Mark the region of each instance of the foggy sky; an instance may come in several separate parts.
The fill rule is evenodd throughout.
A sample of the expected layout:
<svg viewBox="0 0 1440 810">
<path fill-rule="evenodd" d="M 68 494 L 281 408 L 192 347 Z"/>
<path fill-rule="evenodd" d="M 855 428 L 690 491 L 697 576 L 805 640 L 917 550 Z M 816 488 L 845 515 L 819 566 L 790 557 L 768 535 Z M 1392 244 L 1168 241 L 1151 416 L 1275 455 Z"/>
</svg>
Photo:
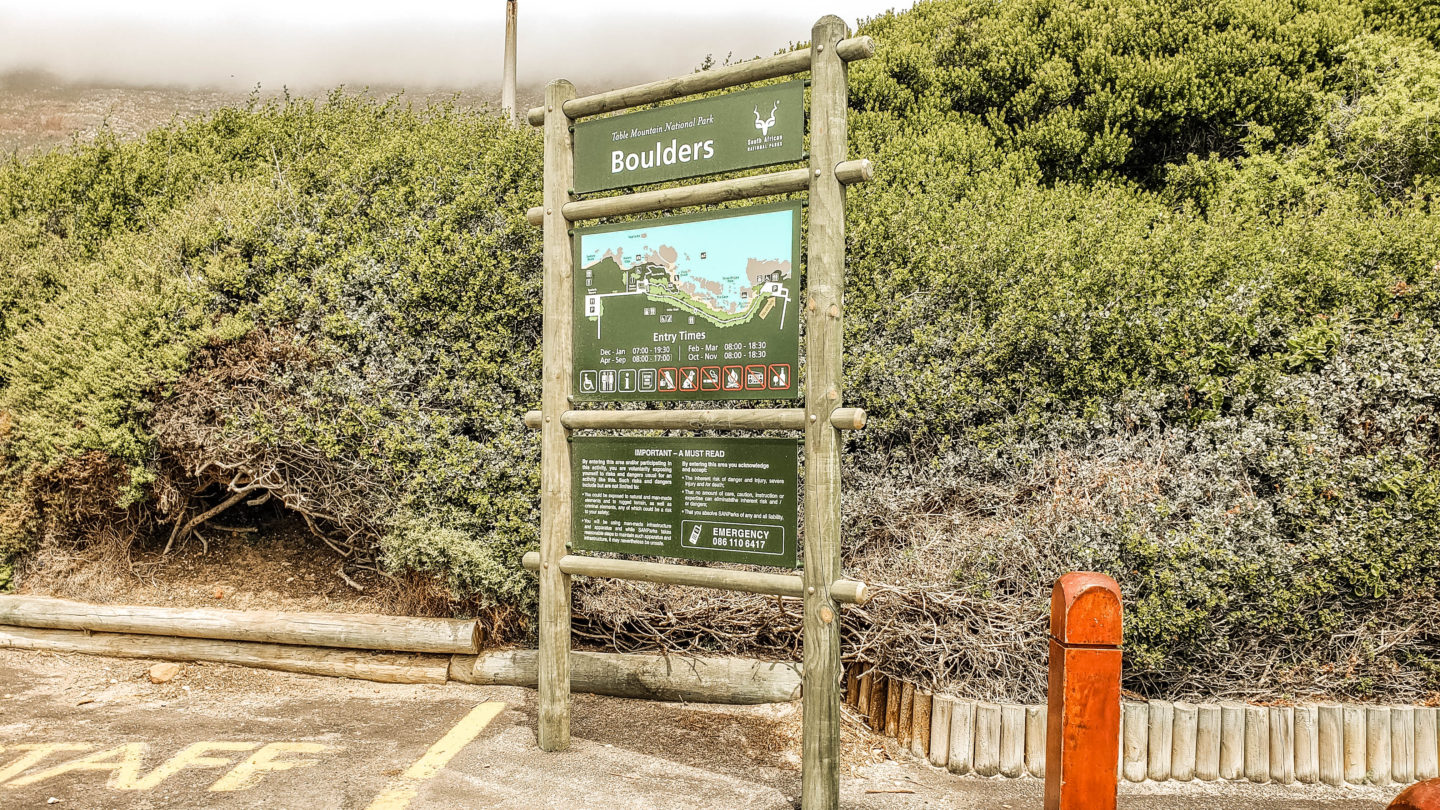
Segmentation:
<svg viewBox="0 0 1440 810">
<path fill-rule="evenodd" d="M 84 0 L 54 0 L 49 4 L 13 5 L 19 0 L 0 0 L 0 74 L 36 70 L 76 84 L 199 87 L 245 90 L 254 87 L 308 89 L 340 85 L 442 89 L 499 87 L 503 38 L 503 2 L 475 0 L 462 6 L 372 2 L 350 17 L 315 14 L 315 3 L 256 0 L 249 8 L 195 2 L 179 8 L 158 0 L 88 5 Z M 773 53 L 792 42 L 806 40 L 813 21 L 827 11 L 842 15 L 850 25 L 912 0 L 831 0 L 827 2 L 763 2 L 735 0 L 729 3 L 585 2 L 521 0 L 518 75 L 522 90 L 538 88 L 553 77 L 569 78 L 584 92 L 691 71 L 710 53 L 720 63 L 732 52 L 736 60 Z M 182 9 L 212 9 L 212 13 L 188 13 Z"/>
</svg>

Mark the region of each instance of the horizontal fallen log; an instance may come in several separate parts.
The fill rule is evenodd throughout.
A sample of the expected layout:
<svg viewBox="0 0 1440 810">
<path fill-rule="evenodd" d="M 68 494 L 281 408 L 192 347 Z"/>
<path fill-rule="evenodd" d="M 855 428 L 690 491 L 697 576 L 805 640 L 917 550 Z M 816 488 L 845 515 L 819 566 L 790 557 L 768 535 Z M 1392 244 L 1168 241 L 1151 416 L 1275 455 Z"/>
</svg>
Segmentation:
<svg viewBox="0 0 1440 810">
<path fill-rule="evenodd" d="M 731 658 L 670 656 L 576 651 L 570 653 L 571 691 L 628 698 L 730 704 L 751 704 L 794 701 L 800 697 L 801 673 L 800 664 Z M 537 683 L 537 652 L 531 649 L 488 652 L 477 656 L 457 655 L 452 658 L 450 679 L 473 684 L 535 687 Z"/>
<path fill-rule="evenodd" d="M 74 630 L 361 649 L 450 654 L 479 652 L 475 622 L 467 620 L 387 616 L 382 615 L 168 608 L 163 607 L 91 604 L 47 597 L 8 595 L 0 597 L 0 625 L 63 630 Z"/>
<path fill-rule="evenodd" d="M 222 663 L 307 674 L 350 678 L 390 683 L 435 684 L 446 682 L 449 662 L 445 657 L 435 656 L 376 654 L 363 652 L 277 644 L 107 633 L 0 626 L 0 648 L 91 654 L 127 658 L 145 658 Z"/>
</svg>

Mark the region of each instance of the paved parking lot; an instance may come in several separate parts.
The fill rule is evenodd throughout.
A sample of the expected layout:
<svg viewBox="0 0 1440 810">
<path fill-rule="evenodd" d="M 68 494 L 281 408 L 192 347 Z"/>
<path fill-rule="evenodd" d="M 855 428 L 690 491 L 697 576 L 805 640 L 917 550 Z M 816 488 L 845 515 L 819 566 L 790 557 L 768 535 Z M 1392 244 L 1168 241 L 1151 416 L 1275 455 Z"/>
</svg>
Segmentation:
<svg viewBox="0 0 1440 810">
<path fill-rule="evenodd" d="M 796 807 L 799 789 L 798 710 L 795 706 L 705 707 L 576 696 L 571 751 L 546 755 L 535 748 L 534 692 L 526 689 L 459 685 L 389 685 L 206 665 L 187 665 L 173 682 L 155 686 L 144 677 L 148 662 L 0 650 L 0 806 L 57 808 L 256 808 L 388 810 L 455 808 L 775 808 Z M 880 743 L 857 730 L 847 734 L 843 805 L 855 809 L 1040 808 L 1039 781 L 960 779 L 897 754 L 898 762 L 877 753 Z M 1136 810 L 1234 808 L 1380 810 L 1393 792 L 1191 784 L 1187 786 L 1126 786 L 1120 807 Z"/>
</svg>

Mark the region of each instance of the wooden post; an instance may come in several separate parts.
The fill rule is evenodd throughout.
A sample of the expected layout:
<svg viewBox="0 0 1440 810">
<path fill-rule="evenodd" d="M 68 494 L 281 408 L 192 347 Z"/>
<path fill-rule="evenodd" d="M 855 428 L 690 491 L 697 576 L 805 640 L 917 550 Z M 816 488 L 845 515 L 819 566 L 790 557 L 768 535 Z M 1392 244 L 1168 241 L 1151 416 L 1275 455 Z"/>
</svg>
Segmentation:
<svg viewBox="0 0 1440 810">
<path fill-rule="evenodd" d="M 517 13 L 518 0 L 507 0 L 504 54 L 502 77 L 501 109 L 513 127 L 519 124 L 516 108 L 516 59 Z"/>
<path fill-rule="evenodd" d="M 805 810 L 833 810 L 839 806 L 839 769 L 840 713 L 838 687 L 841 633 L 839 607 L 829 588 L 841 575 L 840 534 L 840 433 L 831 422 L 832 412 L 842 404 L 842 321 L 845 238 L 844 188 L 834 170 L 846 158 L 848 89 L 846 64 L 836 47 L 848 35 L 842 19 L 827 14 L 812 28 L 809 222 L 806 302 L 805 473 L 804 546 L 803 721 L 801 807 Z"/>
<path fill-rule="evenodd" d="M 1269 713 L 1267 707 L 1247 705 L 1245 709 L 1245 775 L 1248 780 L 1255 783 L 1268 783 L 1270 771 L 1269 750 Z"/>
<path fill-rule="evenodd" d="M 923 759 L 928 757 L 931 731 L 932 695 L 928 690 L 917 689 L 914 695 L 910 744 L 912 755 Z"/>
<path fill-rule="evenodd" d="M 978 776 L 993 777 L 1000 773 L 1001 761 L 1002 711 L 1000 705 L 987 702 L 979 702 L 975 705 L 974 726 L 974 747 L 971 764 L 974 771 Z"/>
<path fill-rule="evenodd" d="M 1026 731 L 1026 712 L 1024 706 L 1007 704 L 1001 707 L 1000 747 L 999 762 L 1000 774 L 1008 778 L 1017 778 L 1024 774 L 1024 750 Z"/>
<path fill-rule="evenodd" d="M 1391 749 L 1390 708 L 1386 706 L 1367 706 L 1365 711 L 1366 757 L 1366 777 L 1372 784 L 1381 785 L 1389 784 L 1391 780 Z"/>
<path fill-rule="evenodd" d="M 1333 786 L 1344 785 L 1343 723 L 1341 707 L 1337 704 L 1323 704 L 1317 707 L 1318 766 L 1319 780 L 1325 784 Z"/>
<path fill-rule="evenodd" d="M 876 676 L 873 670 L 864 672 L 858 679 L 858 690 L 854 704 L 858 713 L 868 718 L 870 711 L 871 694 L 873 687 L 873 680 Z"/>
<path fill-rule="evenodd" d="M 1295 780 L 1294 727 L 1294 716 L 1293 707 L 1269 707 L 1269 743 L 1270 779 L 1274 784 L 1292 784 Z"/>
<path fill-rule="evenodd" d="M 1414 780 L 1415 746 L 1415 710 L 1411 705 L 1393 706 L 1390 711 L 1392 779 L 1397 784 L 1406 785 Z"/>
<path fill-rule="evenodd" d="M 957 699 L 952 703 L 948 740 L 947 770 L 958 775 L 963 775 L 970 772 L 974 763 L 976 706 L 974 701 Z"/>
<path fill-rule="evenodd" d="M 1149 739 L 1148 704 L 1136 702 L 1126 702 L 1123 707 L 1123 756 L 1122 769 L 1125 780 L 1132 782 L 1144 782 L 1148 774 L 1148 757 Z"/>
<path fill-rule="evenodd" d="M 860 664 L 857 662 L 846 667 L 846 678 L 844 696 L 845 703 L 851 706 L 855 706 L 858 704 L 857 697 L 857 692 L 859 684 L 859 672 Z"/>
<path fill-rule="evenodd" d="M 1220 705 L 1221 711 L 1221 743 L 1219 773 L 1220 778 L 1228 780 L 1239 780 L 1244 776 L 1245 736 L 1245 706 L 1240 702 L 1225 702 Z"/>
<path fill-rule="evenodd" d="M 1342 724 L 1343 766 L 1344 780 L 1351 784 L 1364 784 L 1366 776 L 1367 746 L 1367 726 L 1364 706 L 1346 704 L 1342 709 Z"/>
<path fill-rule="evenodd" d="M 872 676 L 869 703 L 869 710 L 867 718 L 870 729 L 877 733 L 884 733 L 888 699 L 888 678 L 876 671 Z"/>
<path fill-rule="evenodd" d="M 903 682 L 895 679 L 890 679 L 887 686 L 886 707 L 882 732 L 888 736 L 899 738 L 899 725 L 903 692 Z"/>
<path fill-rule="evenodd" d="M 1050 624 L 1045 809 L 1054 810 L 1115 810 L 1117 797 L 1116 764 L 1119 750 L 1121 714 L 1120 691 L 1122 625 L 1121 593 L 1112 578 L 1098 573 L 1075 572 L 1062 576 L 1052 591 Z"/>
<path fill-rule="evenodd" d="M 570 199 L 574 173 L 571 122 L 563 111 L 563 104 L 577 94 L 569 81 L 555 79 L 545 90 L 544 153 L 543 299 L 542 474 L 539 590 L 538 739 L 542 751 L 564 751 L 570 743 L 570 713 L 569 668 L 571 596 L 570 577 L 560 570 L 560 561 L 571 543 L 571 463 L 568 431 L 561 422 L 561 415 L 570 407 L 572 380 L 573 288 L 573 254 L 568 224 L 561 209 Z"/>
<path fill-rule="evenodd" d="M 1415 769 L 1414 776 L 1417 781 L 1425 781 L 1440 777 L 1440 745 L 1437 745 L 1437 712 L 1436 708 L 1419 707 L 1415 708 Z"/>
<path fill-rule="evenodd" d="M 929 762 L 936 767 L 947 767 L 949 760 L 951 717 L 955 701 L 951 696 L 935 695 L 932 702 L 932 713 L 930 727 L 929 752 Z"/>
<path fill-rule="evenodd" d="M 1198 709 L 1195 705 L 1183 702 L 1175 702 L 1173 706 L 1174 717 L 1172 737 L 1171 778 L 1177 781 L 1190 781 L 1196 777 L 1197 764 Z"/>
<path fill-rule="evenodd" d="M 1047 740 L 1046 727 L 1048 707 L 1043 705 L 1026 706 L 1025 751 L 1025 759 L 1026 771 L 1032 776 L 1043 779 L 1045 775 L 1045 757 Z"/>
<path fill-rule="evenodd" d="M 1170 780 L 1171 772 L 1171 760 L 1173 752 L 1173 704 L 1165 701 L 1150 700 L 1149 708 L 1148 778 L 1152 781 L 1161 782 Z"/>
<path fill-rule="evenodd" d="M 1196 754 L 1195 777 L 1203 781 L 1215 781 L 1220 775 L 1222 720 L 1221 706 L 1214 704 L 1202 704 L 1197 707 L 1196 732 Z"/>
<path fill-rule="evenodd" d="M 1319 781 L 1318 707 L 1314 705 L 1295 706 L 1294 713 L 1294 774 L 1296 781 L 1305 784 L 1313 784 Z"/>
<path fill-rule="evenodd" d="M 915 690 L 913 685 L 907 681 L 903 685 L 900 699 L 898 725 L 894 736 L 903 744 L 908 742 L 911 736 L 913 717 Z"/>
</svg>

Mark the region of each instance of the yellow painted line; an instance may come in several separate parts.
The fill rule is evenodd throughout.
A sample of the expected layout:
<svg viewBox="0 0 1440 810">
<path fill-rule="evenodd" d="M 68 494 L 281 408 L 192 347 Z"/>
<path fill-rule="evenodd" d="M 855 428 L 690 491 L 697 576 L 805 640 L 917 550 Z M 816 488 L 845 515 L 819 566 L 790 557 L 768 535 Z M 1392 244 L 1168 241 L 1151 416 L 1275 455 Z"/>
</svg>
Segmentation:
<svg viewBox="0 0 1440 810">
<path fill-rule="evenodd" d="M 493 701 L 488 701 L 477 706 L 439 740 L 430 747 L 425 754 L 393 781 L 369 805 L 368 810 L 405 810 L 418 793 L 420 783 L 433 777 L 441 770 L 497 716 L 507 707 L 505 703 Z"/>
</svg>

